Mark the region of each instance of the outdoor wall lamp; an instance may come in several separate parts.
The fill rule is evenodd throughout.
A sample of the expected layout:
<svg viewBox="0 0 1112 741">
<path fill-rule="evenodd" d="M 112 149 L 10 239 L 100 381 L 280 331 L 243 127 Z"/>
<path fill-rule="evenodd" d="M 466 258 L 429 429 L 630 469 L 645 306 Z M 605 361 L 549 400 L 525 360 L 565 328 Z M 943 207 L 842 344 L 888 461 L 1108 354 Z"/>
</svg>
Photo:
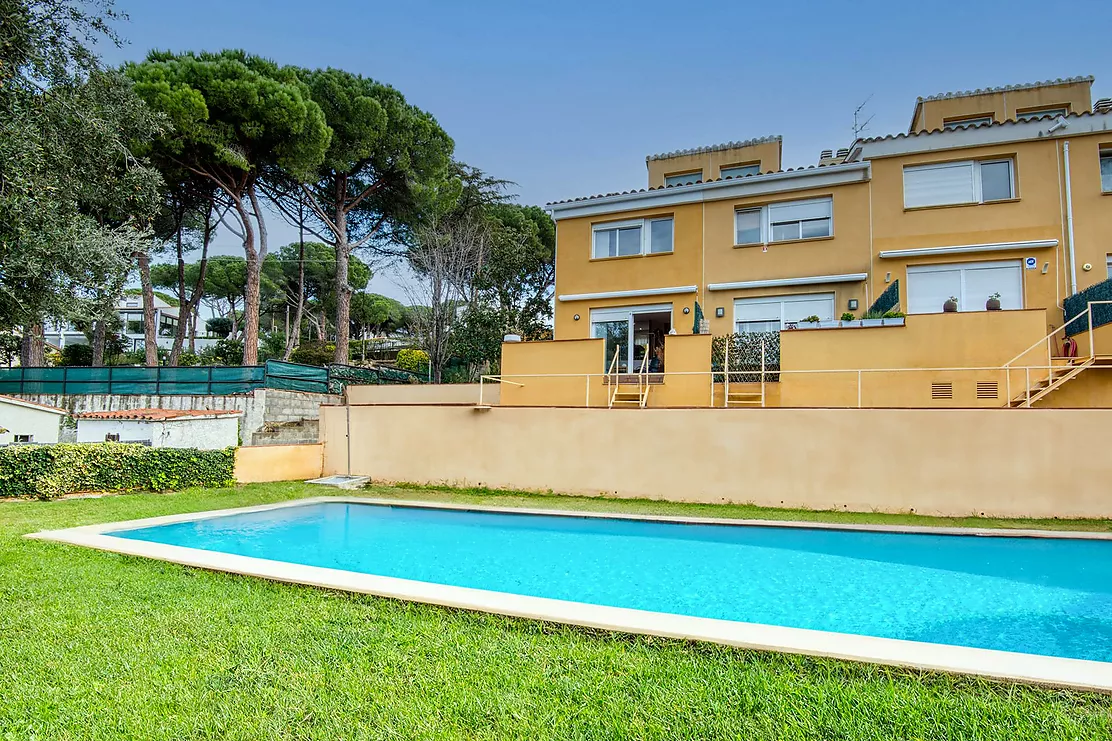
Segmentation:
<svg viewBox="0 0 1112 741">
<path fill-rule="evenodd" d="M 1044 262 L 1043 268 L 1042 268 L 1041 272 L 1044 276 L 1048 273 L 1049 267 L 1049 262 Z"/>
<path fill-rule="evenodd" d="M 1087 271 L 1091 271 L 1093 267 L 1091 263 L 1085 263 L 1082 267 L 1084 271 L 1089 272 Z"/>
<path fill-rule="evenodd" d="M 688 314 L 690 313 L 690 308 L 688 307 L 684 307 L 683 310 L 683 314 L 687 315 Z"/>
<path fill-rule="evenodd" d="M 885 279 L 885 283 L 889 283 L 891 280 L 891 272 L 886 272 Z"/>
<path fill-rule="evenodd" d="M 848 304 L 848 309 L 853 311 L 858 309 L 858 299 L 849 299 Z"/>
<path fill-rule="evenodd" d="M 580 320 L 580 316 L 579 314 L 575 314 L 573 318 L 575 322 Z"/>
<path fill-rule="evenodd" d="M 715 315 L 718 319 L 724 317 L 724 308 L 722 307 L 717 307 L 715 311 Z"/>
</svg>

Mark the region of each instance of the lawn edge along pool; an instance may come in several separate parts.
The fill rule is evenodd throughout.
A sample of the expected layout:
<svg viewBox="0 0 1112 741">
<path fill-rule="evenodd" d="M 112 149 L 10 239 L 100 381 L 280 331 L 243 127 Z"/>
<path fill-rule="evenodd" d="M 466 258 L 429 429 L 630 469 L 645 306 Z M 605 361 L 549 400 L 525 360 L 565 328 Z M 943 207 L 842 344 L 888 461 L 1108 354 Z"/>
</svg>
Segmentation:
<svg viewBox="0 0 1112 741">
<path fill-rule="evenodd" d="M 846 530 L 947 535 L 1112 540 L 1112 533 L 843 524 L 617 514 L 466 505 L 341 496 L 307 498 L 272 504 L 183 514 L 101 524 L 28 534 L 24 537 L 74 545 L 271 580 L 600 629 L 722 644 L 743 648 L 803 654 L 1048 685 L 1112 693 L 1112 663 L 744 622 L 598 605 L 318 567 L 112 536 L 112 532 L 331 502 L 466 511 L 701 524 Z"/>
</svg>

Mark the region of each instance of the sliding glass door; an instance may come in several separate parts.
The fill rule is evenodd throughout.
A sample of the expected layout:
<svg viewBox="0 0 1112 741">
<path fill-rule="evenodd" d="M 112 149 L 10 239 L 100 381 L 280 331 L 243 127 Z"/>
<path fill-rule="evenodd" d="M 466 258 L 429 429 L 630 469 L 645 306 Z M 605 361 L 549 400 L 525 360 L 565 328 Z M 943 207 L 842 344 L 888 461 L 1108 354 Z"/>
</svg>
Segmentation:
<svg viewBox="0 0 1112 741">
<path fill-rule="evenodd" d="M 671 304 L 590 310 L 591 337 L 605 339 L 605 363 L 604 370 L 609 371 L 617 354 L 617 372 L 637 372 L 643 367 L 663 368 L 663 337 L 671 331 Z M 649 362 L 656 356 L 657 362 Z"/>
</svg>

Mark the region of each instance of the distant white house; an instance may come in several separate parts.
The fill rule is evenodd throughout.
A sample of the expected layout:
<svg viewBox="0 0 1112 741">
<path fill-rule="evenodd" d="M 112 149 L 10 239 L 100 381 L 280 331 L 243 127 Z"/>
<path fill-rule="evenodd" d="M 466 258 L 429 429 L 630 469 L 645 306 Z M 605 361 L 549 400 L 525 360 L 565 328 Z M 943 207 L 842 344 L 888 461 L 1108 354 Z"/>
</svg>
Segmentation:
<svg viewBox="0 0 1112 741">
<path fill-rule="evenodd" d="M 66 410 L 30 402 L 7 396 L 0 396 L 0 445 L 42 443 L 50 444 L 59 442 L 61 423 L 68 414 Z"/>
<path fill-rule="evenodd" d="M 236 446 L 239 442 L 239 419 L 243 413 L 236 410 L 178 410 L 149 408 L 140 409 L 80 413 L 74 415 L 77 423 L 77 442 L 112 442 L 139 443 L 158 448 L 195 448 L 209 450 Z"/>
<path fill-rule="evenodd" d="M 122 334 L 127 350 L 142 348 L 144 343 L 143 316 L 144 299 L 142 295 L 125 295 L 118 301 L 116 306 L 122 325 Z M 172 347 L 179 320 L 179 308 L 156 295 L 154 299 L 155 321 L 158 347 L 168 350 Z M 68 345 L 89 343 L 85 334 L 68 324 L 47 327 L 44 337 L 47 344 L 61 349 Z M 216 338 L 199 338 L 195 339 L 198 350 L 216 342 Z"/>
</svg>

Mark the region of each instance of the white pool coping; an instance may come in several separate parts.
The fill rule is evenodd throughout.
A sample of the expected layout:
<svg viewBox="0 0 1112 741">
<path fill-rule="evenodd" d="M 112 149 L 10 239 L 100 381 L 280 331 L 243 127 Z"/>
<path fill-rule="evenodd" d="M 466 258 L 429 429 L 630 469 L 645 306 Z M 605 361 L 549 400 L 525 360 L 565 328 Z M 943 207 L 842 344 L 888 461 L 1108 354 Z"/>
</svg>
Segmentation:
<svg viewBox="0 0 1112 741">
<path fill-rule="evenodd" d="M 605 606 L 374 575 L 114 537 L 111 532 L 327 502 L 356 503 L 452 510 L 672 522 L 676 523 L 786 527 L 902 533 L 1112 540 L 1112 534 L 1064 531 L 980 529 L 870 525 L 615 514 L 453 504 L 342 496 L 323 496 L 265 505 L 181 514 L 85 526 L 29 534 L 24 537 L 88 547 L 128 555 L 150 558 L 189 566 L 285 582 L 606 630 L 716 643 L 743 648 L 810 655 L 952 673 L 974 675 L 1042 685 L 1112 693 L 1112 663 L 768 625 Z"/>
</svg>

